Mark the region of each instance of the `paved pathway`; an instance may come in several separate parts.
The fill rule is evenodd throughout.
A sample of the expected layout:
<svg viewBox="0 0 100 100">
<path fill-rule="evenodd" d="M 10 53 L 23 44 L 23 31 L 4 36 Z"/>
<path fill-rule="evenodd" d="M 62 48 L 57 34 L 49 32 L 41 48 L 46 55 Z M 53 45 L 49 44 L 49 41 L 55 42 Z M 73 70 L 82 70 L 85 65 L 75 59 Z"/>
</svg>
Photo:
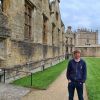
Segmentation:
<svg viewBox="0 0 100 100">
<path fill-rule="evenodd" d="M 67 87 L 68 83 L 65 76 L 66 71 L 65 71 L 59 76 L 61 77 L 58 77 L 56 81 L 46 90 L 34 90 L 32 91 L 24 97 L 23 98 L 22 100 L 68 100 L 68 94 Z M 84 100 L 89 100 L 87 98 L 87 94 L 85 89 L 85 85 L 84 88 L 84 98 L 85 96 Z M 77 97 L 76 93 L 75 92 L 75 96 L 74 100 L 78 100 Z"/>
<path fill-rule="evenodd" d="M 29 92 L 30 92 L 30 89 L 25 88 L 21 87 L 8 84 L 6 84 L 0 83 L 0 100 L 21 100 L 21 98 Z"/>
</svg>

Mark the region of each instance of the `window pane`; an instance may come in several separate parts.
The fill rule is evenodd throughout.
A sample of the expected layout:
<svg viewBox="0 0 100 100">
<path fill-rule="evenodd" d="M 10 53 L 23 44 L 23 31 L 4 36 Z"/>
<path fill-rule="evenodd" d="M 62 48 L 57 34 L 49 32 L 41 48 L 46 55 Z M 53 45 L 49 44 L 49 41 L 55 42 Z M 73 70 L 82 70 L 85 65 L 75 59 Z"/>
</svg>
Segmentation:
<svg viewBox="0 0 100 100">
<path fill-rule="evenodd" d="M 2 10 L 2 1 L 0 0 L 0 7 Z"/>
<path fill-rule="evenodd" d="M 26 24 L 25 26 L 25 38 L 27 38 L 27 36 L 28 30 Z"/>
<path fill-rule="evenodd" d="M 31 23 L 32 19 L 31 21 L 32 12 L 32 8 L 30 4 L 26 1 L 25 8 L 26 12 L 25 10 L 25 38 L 26 38 L 30 39 L 31 35 Z"/>
</svg>

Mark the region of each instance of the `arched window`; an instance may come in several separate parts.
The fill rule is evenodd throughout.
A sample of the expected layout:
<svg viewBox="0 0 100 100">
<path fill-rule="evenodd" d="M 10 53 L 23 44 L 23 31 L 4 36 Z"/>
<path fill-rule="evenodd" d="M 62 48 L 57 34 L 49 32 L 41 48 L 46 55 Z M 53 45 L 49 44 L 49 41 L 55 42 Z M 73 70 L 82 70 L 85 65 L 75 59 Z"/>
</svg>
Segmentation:
<svg viewBox="0 0 100 100">
<path fill-rule="evenodd" d="M 56 12 L 56 19 L 58 22 L 59 17 L 58 12 Z"/>
<path fill-rule="evenodd" d="M 47 44 L 47 38 L 48 26 L 48 19 L 43 13 L 43 43 L 46 44 Z"/>
<path fill-rule="evenodd" d="M 26 0 L 25 1 L 25 34 L 24 35 L 25 39 L 31 39 L 32 29 L 32 11 L 34 10 L 34 6 L 33 5 L 30 1 Z"/>
<path fill-rule="evenodd" d="M 54 45 L 54 37 L 55 25 L 56 24 L 52 23 L 52 45 Z"/>
<path fill-rule="evenodd" d="M 0 0 L 0 6 L 3 12 L 3 0 Z"/>
</svg>

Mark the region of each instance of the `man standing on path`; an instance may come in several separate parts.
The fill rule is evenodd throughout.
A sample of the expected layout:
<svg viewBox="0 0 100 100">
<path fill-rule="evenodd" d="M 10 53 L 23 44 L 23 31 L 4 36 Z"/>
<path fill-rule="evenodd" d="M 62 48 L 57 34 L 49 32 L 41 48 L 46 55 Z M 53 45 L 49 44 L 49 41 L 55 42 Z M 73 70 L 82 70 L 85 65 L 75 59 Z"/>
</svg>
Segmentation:
<svg viewBox="0 0 100 100">
<path fill-rule="evenodd" d="M 83 95 L 83 82 L 84 84 L 86 79 L 87 73 L 86 65 L 85 61 L 80 58 L 81 54 L 82 53 L 78 50 L 75 50 L 73 54 L 73 59 L 72 59 L 69 61 L 66 75 L 68 80 L 68 88 L 69 96 L 69 100 L 73 100 L 74 94 L 74 92 L 75 88 L 76 88 L 79 100 L 84 100 Z"/>
</svg>

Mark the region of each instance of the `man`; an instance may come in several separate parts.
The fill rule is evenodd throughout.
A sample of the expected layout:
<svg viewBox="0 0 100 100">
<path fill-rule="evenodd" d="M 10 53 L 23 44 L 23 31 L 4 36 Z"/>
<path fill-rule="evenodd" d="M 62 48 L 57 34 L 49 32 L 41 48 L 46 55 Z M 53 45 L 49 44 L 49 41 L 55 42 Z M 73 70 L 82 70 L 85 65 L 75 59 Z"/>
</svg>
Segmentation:
<svg viewBox="0 0 100 100">
<path fill-rule="evenodd" d="M 80 58 L 81 54 L 82 53 L 78 50 L 75 50 L 73 54 L 73 59 L 72 59 L 69 61 L 66 75 L 68 80 L 68 88 L 69 96 L 69 100 L 73 100 L 74 94 L 74 92 L 75 88 L 76 88 L 79 100 L 84 100 L 83 95 L 83 82 L 84 84 L 86 79 L 87 73 L 86 65 L 85 61 Z"/>
</svg>

